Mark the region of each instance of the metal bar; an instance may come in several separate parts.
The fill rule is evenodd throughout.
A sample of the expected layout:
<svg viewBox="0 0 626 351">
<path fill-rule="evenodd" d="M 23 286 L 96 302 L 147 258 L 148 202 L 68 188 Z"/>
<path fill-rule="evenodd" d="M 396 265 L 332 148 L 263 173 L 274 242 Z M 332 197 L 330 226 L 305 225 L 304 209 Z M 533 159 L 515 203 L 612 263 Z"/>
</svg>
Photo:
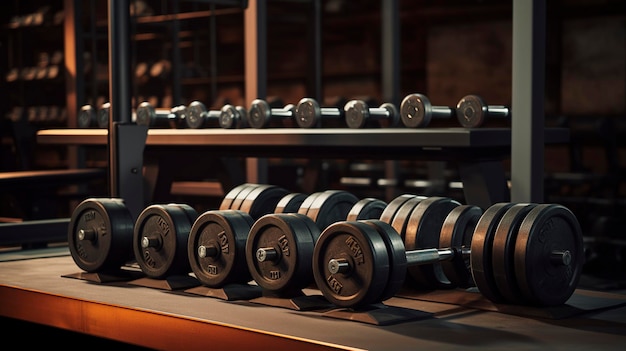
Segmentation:
<svg viewBox="0 0 626 351">
<path fill-rule="evenodd" d="M 180 31 L 180 22 L 177 18 L 172 21 L 172 75 L 172 106 L 179 106 L 182 102 L 182 91 L 181 82 L 182 62 L 180 50 L 180 39 L 179 35 Z M 173 1 L 172 3 L 174 15 L 179 13 L 179 1 Z"/>
<path fill-rule="evenodd" d="M 544 153 L 544 124 L 545 114 L 544 107 L 545 75 L 545 27 L 546 17 L 545 2 L 541 0 L 513 0 L 513 40 L 512 85 L 511 185 L 511 200 L 515 202 L 543 202 Z"/>
<path fill-rule="evenodd" d="M 267 58 L 266 54 L 267 50 L 267 5 L 265 0 L 250 0 L 247 8 L 244 13 L 245 27 L 245 51 L 245 96 L 246 106 L 250 106 L 251 103 L 255 98 L 266 99 L 267 95 Z M 268 178 L 267 171 L 267 159 L 249 158 L 246 161 L 246 177 L 249 182 L 260 183 L 266 183 Z"/>
<path fill-rule="evenodd" d="M 311 0 L 311 25 L 309 31 L 310 55 L 310 69 L 309 94 L 318 101 L 323 101 L 322 84 L 322 72 L 323 68 L 322 59 L 322 40 L 321 17 L 321 5 L 320 0 Z"/>
</svg>

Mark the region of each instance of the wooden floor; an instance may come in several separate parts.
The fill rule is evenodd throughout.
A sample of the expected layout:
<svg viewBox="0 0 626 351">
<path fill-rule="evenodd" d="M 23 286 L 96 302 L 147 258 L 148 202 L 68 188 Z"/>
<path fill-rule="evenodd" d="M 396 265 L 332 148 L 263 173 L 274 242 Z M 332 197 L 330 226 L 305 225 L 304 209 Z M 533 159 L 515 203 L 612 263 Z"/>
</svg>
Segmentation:
<svg viewBox="0 0 626 351">
<path fill-rule="evenodd" d="M 4 330 L 11 335 L 13 329 L 27 328 L 37 335 L 41 331 L 59 331 L 44 343 L 49 346 L 88 343 L 102 340 L 127 349 L 148 348 L 186 350 L 228 349 L 317 350 L 414 350 L 421 349 L 436 350 L 469 349 L 492 350 L 560 349 L 567 350 L 621 350 L 626 343 L 626 295 L 578 289 L 564 307 L 549 309 L 536 309 L 494 305 L 475 292 L 455 291 L 394 297 L 384 303 L 391 308 L 411 313 L 421 318 L 382 326 L 328 317 L 329 308 L 301 311 L 264 305 L 241 300 L 229 301 L 186 293 L 180 290 L 165 290 L 136 285 L 130 281 L 99 283 L 66 277 L 80 272 L 66 247 L 60 246 L 28 252 L 7 250 L 0 253 L 0 315 L 11 327 Z M 314 296 L 320 293 L 315 289 L 305 289 L 306 296 Z"/>
</svg>

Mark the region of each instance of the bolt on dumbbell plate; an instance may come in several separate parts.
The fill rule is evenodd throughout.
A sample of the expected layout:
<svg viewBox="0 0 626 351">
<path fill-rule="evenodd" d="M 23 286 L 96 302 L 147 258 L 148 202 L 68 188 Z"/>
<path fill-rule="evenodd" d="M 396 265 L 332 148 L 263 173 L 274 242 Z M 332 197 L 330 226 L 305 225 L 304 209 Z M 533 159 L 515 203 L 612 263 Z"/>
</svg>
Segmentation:
<svg viewBox="0 0 626 351">
<path fill-rule="evenodd" d="M 412 250 L 434 248 L 438 247 L 440 234 L 445 219 L 454 208 L 461 205 L 458 201 L 444 197 L 429 197 L 418 204 L 410 214 L 404 239 L 406 251 Z M 450 288 L 453 287 L 451 283 L 444 274 L 441 263 L 437 263 L 414 266 L 410 266 L 408 270 L 413 282 L 417 283 L 419 287 L 430 289 Z"/>
<path fill-rule="evenodd" d="M 87 272 L 101 272 L 109 270 L 116 270 L 134 258 L 132 249 L 133 231 L 134 222 L 130 213 L 124 204 L 122 199 L 100 198 L 89 198 L 81 202 L 73 211 L 68 230 L 68 241 L 70 253 L 77 266 Z"/>
<path fill-rule="evenodd" d="M 509 208 L 514 205 L 511 203 L 498 203 L 489 207 L 480 218 L 476 227 L 472 239 L 470 259 L 473 278 L 477 288 L 485 297 L 494 302 L 504 302 L 504 299 L 499 292 L 493 275 L 492 260 L 493 237 L 499 221 Z"/>
<path fill-rule="evenodd" d="M 387 223 L 379 220 L 366 220 L 365 223 L 376 228 L 385 243 L 389 259 L 389 272 L 387 284 L 382 294 L 377 300 L 380 301 L 384 301 L 396 295 L 403 285 L 405 281 L 407 272 L 407 257 L 403 240 L 394 228 Z"/>
<path fill-rule="evenodd" d="M 274 213 L 297 213 L 299 209 L 304 201 L 308 196 L 308 195 L 301 193 L 289 193 L 282 197 L 277 204 Z"/>
<path fill-rule="evenodd" d="M 506 303 L 523 304 L 524 300 L 517 282 L 515 275 L 514 259 L 516 240 L 519 228 L 523 219 L 536 205 L 532 204 L 521 203 L 514 205 L 507 210 L 500 220 L 494 233 L 492 248 L 492 269 L 495 283 L 499 293 Z"/>
<path fill-rule="evenodd" d="M 323 231 L 315 246 L 313 258 L 313 270 L 316 284 L 326 298 L 335 305 L 341 307 L 356 307 L 369 305 L 378 301 L 385 291 L 386 285 L 389 280 L 389 258 L 386 246 L 384 241 L 376 228 L 360 221 L 354 222 L 347 222 L 343 221 L 332 224 Z M 330 273 L 329 265 L 330 260 L 346 259 L 350 266 L 347 272 Z"/>
<path fill-rule="evenodd" d="M 314 235 L 310 230 L 311 226 L 305 222 L 313 220 L 304 215 L 296 213 L 285 213 L 281 214 L 269 214 L 262 217 L 255 222 L 252 227 L 246 243 L 246 259 L 249 271 L 258 285 L 267 290 L 279 294 L 285 292 L 301 289 L 309 285 L 313 278 L 311 264 L 314 245 Z M 276 253 L 276 258 L 268 257 L 260 261 L 257 256 L 259 249 L 268 249 Z"/>
<path fill-rule="evenodd" d="M 545 204 L 534 207 L 525 218 L 520 226 L 515 248 L 515 269 L 518 282 L 523 294 L 531 304 L 543 306 L 557 306 L 565 303 L 573 293 L 577 286 L 581 274 L 584 258 L 582 232 L 580 225 L 573 213 L 564 206 L 555 204 Z"/>
<path fill-rule="evenodd" d="M 406 230 L 409 220 L 411 214 L 414 209 L 419 203 L 427 198 L 423 196 L 416 196 L 403 203 L 397 211 L 393 219 L 389 224 L 400 234 L 403 241 L 406 235 Z"/>
<path fill-rule="evenodd" d="M 187 250 L 188 238 L 192 224 L 183 209 L 176 205 L 151 205 L 142 211 L 135 223 L 133 242 L 135 257 L 142 271 L 150 278 L 161 279 L 171 275 L 186 274 L 191 271 Z"/>
<path fill-rule="evenodd" d="M 245 284 L 252 280 L 246 263 L 245 248 L 249 231 L 254 222 L 252 218 L 247 213 L 237 210 L 210 210 L 201 214 L 194 223 L 191 229 L 188 241 L 188 255 L 191 267 L 196 277 L 203 285 L 213 288 L 221 288 L 228 284 Z"/>
<path fill-rule="evenodd" d="M 289 193 L 286 189 L 272 185 L 262 185 L 253 189 L 245 198 L 239 207 L 239 209 L 249 214 L 255 220 L 266 214 L 273 213 L 277 205 L 281 198 Z"/>
<path fill-rule="evenodd" d="M 387 206 L 381 215 L 380 218 L 381 221 L 391 224 L 397 212 L 404 203 L 410 199 L 415 197 L 418 195 L 408 194 L 402 194 L 393 199 Z"/>
<path fill-rule="evenodd" d="M 336 222 L 345 220 L 350 210 L 359 199 L 354 195 L 349 192 L 341 190 L 326 190 L 314 199 L 314 200 L 306 213 L 318 226 L 322 230 L 331 224 Z"/>
<path fill-rule="evenodd" d="M 234 209 L 236 209 L 232 207 L 232 204 L 234 200 L 238 196 L 240 192 L 251 187 L 255 187 L 259 185 L 260 184 L 248 183 L 243 183 L 231 189 L 224 197 L 219 207 L 220 210 Z"/>
<path fill-rule="evenodd" d="M 368 197 L 369 198 L 364 198 L 355 203 L 348 214 L 346 220 L 351 221 L 366 219 L 379 219 L 387 204 L 385 201 L 379 199 Z"/>
<path fill-rule="evenodd" d="M 453 248 L 456 250 L 470 249 L 472 237 L 474 230 L 483 211 L 480 207 L 472 205 L 461 205 L 453 209 L 448 215 L 444 221 L 440 235 L 439 244 L 439 248 L 443 249 L 448 248 Z M 441 261 L 441 265 L 445 275 L 453 285 L 462 288 L 468 288 L 474 286 L 471 270 L 470 259 L 462 255 L 456 255 L 450 260 Z"/>
</svg>

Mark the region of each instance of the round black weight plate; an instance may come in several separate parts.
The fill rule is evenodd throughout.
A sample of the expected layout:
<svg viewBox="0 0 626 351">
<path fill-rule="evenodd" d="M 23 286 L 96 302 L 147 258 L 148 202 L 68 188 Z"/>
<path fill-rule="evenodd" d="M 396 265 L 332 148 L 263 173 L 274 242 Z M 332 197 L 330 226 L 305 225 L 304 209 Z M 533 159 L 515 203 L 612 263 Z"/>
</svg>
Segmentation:
<svg viewBox="0 0 626 351">
<path fill-rule="evenodd" d="M 489 207 L 480 218 L 477 224 L 472 237 L 470 259 L 472 274 L 476 286 L 483 295 L 490 300 L 497 303 L 504 301 L 496 285 L 492 265 L 492 255 L 493 239 L 495 231 L 503 215 L 514 204 L 510 203 L 498 203 Z"/>
<path fill-rule="evenodd" d="M 364 222 L 376 228 L 385 243 L 387 249 L 389 260 L 389 270 L 388 281 L 382 294 L 378 301 L 384 301 L 394 296 L 401 288 L 405 282 L 407 271 L 407 258 L 404 244 L 402 239 L 395 229 L 387 223 L 377 220 L 371 219 L 373 220 L 365 220 Z"/>
<path fill-rule="evenodd" d="M 254 184 L 242 189 L 232 201 L 230 208 L 231 209 L 239 210 L 243 204 L 245 200 L 252 192 L 258 188 L 262 188 L 264 189 L 270 187 L 270 185 L 264 184 Z"/>
<path fill-rule="evenodd" d="M 514 265 L 514 257 L 517 234 L 522 221 L 535 204 L 528 204 L 522 203 L 513 205 L 504 214 L 495 229 L 492 248 L 492 267 L 494 279 L 499 292 L 506 303 L 522 304 L 524 300 L 516 280 Z"/>
<path fill-rule="evenodd" d="M 529 303 L 542 306 L 556 306 L 564 304 L 572 295 L 577 286 L 582 269 L 584 257 L 581 227 L 575 215 L 564 206 L 556 204 L 545 204 L 534 207 L 524 219 L 520 226 L 515 247 L 515 270 L 520 288 Z"/>
<path fill-rule="evenodd" d="M 79 128 L 88 128 L 93 127 L 97 125 L 97 111 L 90 105 L 83 105 L 80 110 L 77 117 L 77 124 Z"/>
<path fill-rule="evenodd" d="M 289 193 L 286 189 L 272 185 L 262 185 L 253 189 L 246 197 L 243 201 L 239 209 L 249 214 L 255 220 L 266 214 L 273 213 L 278 203 L 282 197 Z"/>
<path fill-rule="evenodd" d="M 274 213 L 297 213 L 300 207 L 308 195 L 301 193 L 289 193 L 282 197 L 277 204 Z"/>
<path fill-rule="evenodd" d="M 130 213 L 122 199 L 102 198 L 89 198 L 81 202 L 73 211 L 68 229 L 68 242 L 71 255 L 78 267 L 88 272 L 100 272 L 118 269 L 127 262 L 132 261 L 134 257 L 132 249 L 133 231 L 134 222 Z"/>
<path fill-rule="evenodd" d="M 444 197 L 429 197 L 418 204 L 411 213 L 408 220 L 404 242 L 407 251 L 421 249 L 430 249 L 438 247 L 441 230 L 446 217 L 456 207 L 462 204 L 452 199 Z M 447 278 L 444 273 L 440 263 L 434 263 L 415 266 L 410 266 L 408 270 L 413 282 L 420 288 L 433 289 L 453 287 L 451 283 Z"/>
<path fill-rule="evenodd" d="M 472 236 L 478 221 L 483 213 L 483 211 L 480 207 L 472 205 L 461 205 L 453 209 L 448 215 L 443 223 L 439 241 L 439 248 L 443 249 L 452 248 L 459 251 L 464 248 L 469 249 L 471 245 Z M 445 275 L 453 285 L 462 288 L 467 288 L 475 285 L 474 284 L 472 277 L 469 257 L 458 254 L 448 261 L 442 261 L 441 265 Z"/>
<path fill-rule="evenodd" d="M 201 214 L 192 226 L 188 241 L 188 252 L 191 268 L 198 280 L 204 285 L 214 288 L 220 288 L 228 284 L 244 284 L 252 280 L 246 263 L 245 248 L 249 231 L 254 222 L 251 216 L 240 210 L 210 210 Z"/>
<path fill-rule="evenodd" d="M 318 226 L 322 230 L 331 224 L 340 221 L 345 221 L 346 218 L 351 209 L 359 200 L 356 196 L 346 191 L 338 190 L 327 190 L 315 198 L 308 210 L 306 215 L 312 219 Z"/>
<path fill-rule="evenodd" d="M 416 196 L 403 203 L 394 216 L 390 224 L 400 235 L 403 241 L 406 234 L 406 230 L 409 218 L 412 212 L 417 205 L 422 201 L 427 198 L 423 196 Z"/>
<path fill-rule="evenodd" d="M 255 187 L 259 185 L 260 184 L 248 183 L 243 183 L 231 189 L 224 197 L 219 207 L 220 210 L 233 209 L 235 209 L 231 207 L 234 199 L 238 196 L 241 191 L 250 187 Z"/>
<path fill-rule="evenodd" d="M 299 290 L 311 284 L 313 279 L 311 263 L 315 242 L 313 237 L 320 235 L 311 233 L 310 228 L 315 228 L 311 219 L 302 214 L 294 213 L 284 213 L 282 214 L 268 214 L 258 219 L 251 228 L 246 245 L 246 260 L 248 269 L 256 283 L 264 289 L 279 294 Z"/>
<path fill-rule="evenodd" d="M 191 224 L 192 223 L 193 224 L 196 219 L 197 219 L 198 215 L 197 211 L 191 206 L 187 204 L 177 203 L 170 203 L 172 204 L 168 204 L 168 206 L 177 206 L 183 210 L 183 211 L 187 216 Z"/>
<path fill-rule="evenodd" d="M 432 105 L 427 96 L 417 93 L 406 95 L 402 101 L 400 107 L 400 116 L 403 123 L 406 127 L 413 128 L 417 128 L 427 126 L 430 122 L 432 118 Z"/>
<path fill-rule="evenodd" d="M 379 219 L 387 204 L 385 201 L 379 199 L 368 197 L 360 200 L 351 208 L 347 216 L 346 221 L 353 221 L 367 219 Z"/>
<path fill-rule="evenodd" d="M 150 278 L 161 279 L 171 275 L 186 274 L 191 271 L 187 250 L 188 239 L 192 224 L 188 216 L 182 208 L 176 205 L 169 204 L 167 205 L 151 205 L 143 210 L 135 222 L 133 241 L 133 247 L 136 260 L 143 272 Z"/>
<path fill-rule="evenodd" d="M 379 302 L 387 284 L 389 272 L 389 258 L 386 245 L 381 236 L 375 228 L 361 221 L 353 222 L 342 221 L 332 224 L 322 232 L 314 249 L 313 260 L 313 271 L 316 284 L 326 299 L 337 306 L 354 308 Z M 339 271 L 333 275 L 329 269 L 330 260 L 341 260 L 348 264 L 348 268 L 346 272 Z"/>
<path fill-rule="evenodd" d="M 400 121 L 400 116 L 399 112 L 397 108 L 394 104 L 390 103 L 384 103 L 380 105 L 380 108 L 386 109 L 389 115 L 389 119 L 381 119 L 381 127 L 386 127 L 391 128 L 396 127 L 399 125 Z"/>
<path fill-rule="evenodd" d="M 301 204 L 297 212 L 298 213 L 306 215 L 309 209 L 313 203 L 315 199 L 323 193 L 324 192 L 316 192 L 307 196 Z"/>
<path fill-rule="evenodd" d="M 392 200 L 387 206 L 381 215 L 379 219 L 384 222 L 391 224 L 396 213 L 403 204 L 410 199 L 416 196 L 412 194 L 402 194 Z"/>
</svg>

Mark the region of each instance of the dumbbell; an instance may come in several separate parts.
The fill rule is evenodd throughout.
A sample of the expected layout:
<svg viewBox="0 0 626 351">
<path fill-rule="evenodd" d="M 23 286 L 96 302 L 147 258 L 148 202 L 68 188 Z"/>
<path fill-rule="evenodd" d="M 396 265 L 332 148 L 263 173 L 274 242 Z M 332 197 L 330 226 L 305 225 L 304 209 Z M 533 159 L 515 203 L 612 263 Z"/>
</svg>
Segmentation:
<svg viewBox="0 0 626 351">
<path fill-rule="evenodd" d="M 160 109 L 154 108 L 149 102 L 145 101 L 140 103 L 136 110 L 136 124 L 146 126 L 150 128 L 171 128 L 173 129 L 182 127 L 186 120 L 186 111 L 181 109 L 181 107 L 184 109 L 184 106 L 179 106 L 171 109 L 159 108 Z"/>
<path fill-rule="evenodd" d="M 456 115 L 459 122 L 464 128 L 473 128 L 480 127 L 485 122 L 487 118 L 510 118 L 510 110 L 508 107 L 500 105 L 487 105 L 481 96 L 471 94 L 465 96 L 458 101 L 456 108 Z"/>
<path fill-rule="evenodd" d="M 207 110 L 206 106 L 202 102 L 198 101 L 194 101 L 189 104 L 187 111 L 187 117 L 185 121 L 188 127 L 194 129 L 198 129 L 203 128 L 210 127 L 217 124 L 220 120 L 221 111 L 217 110 Z"/>
<path fill-rule="evenodd" d="M 81 107 L 78 114 L 77 119 L 77 124 L 78 128 L 92 128 L 98 126 L 97 119 L 97 111 L 91 105 L 87 104 Z"/>
<path fill-rule="evenodd" d="M 382 103 L 378 108 L 370 107 L 364 100 L 351 100 L 344 106 L 345 120 L 349 128 L 362 128 L 369 124 L 370 121 L 380 121 L 379 126 L 396 127 L 399 123 L 400 117 L 397 109 L 395 105 L 391 103 Z"/>
<path fill-rule="evenodd" d="M 309 98 L 302 98 L 296 106 L 294 113 L 294 117 L 297 124 L 300 128 L 311 128 L 320 127 L 322 124 L 322 120 L 327 120 L 331 119 L 338 120 L 342 120 L 344 116 L 343 110 L 337 107 L 320 107 L 319 103 L 315 99 Z"/>
<path fill-rule="evenodd" d="M 245 249 L 247 238 L 254 221 L 266 214 L 272 213 L 278 207 L 278 203 L 284 199 L 294 197 L 288 191 L 278 186 L 244 183 L 230 190 L 225 196 L 218 210 L 210 210 L 201 214 L 194 223 L 189 234 L 187 252 L 192 270 L 199 281 L 205 286 L 212 288 L 221 288 L 228 284 L 245 284 L 252 280 L 245 258 Z"/>
<path fill-rule="evenodd" d="M 248 122 L 247 111 L 244 107 L 227 104 L 222 107 L 219 119 L 219 123 L 221 128 L 228 129 L 240 129 L 249 127 Z"/>
<path fill-rule="evenodd" d="M 402 101 L 400 108 L 400 117 L 402 122 L 405 127 L 414 128 L 419 128 L 428 126 L 432 119 L 437 119 L 450 118 L 454 115 L 454 111 L 452 108 L 445 106 L 433 106 L 427 96 L 417 93 L 407 95 Z"/>
<path fill-rule="evenodd" d="M 110 106 L 110 102 L 106 102 L 101 105 L 97 112 L 97 124 L 99 128 L 108 128 L 109 122 Z"/>
<path fill-rule="evenodd" d="M 288 104 L 280 108 L 274 108 L 266 101 L 262 99 L 254 99 L 248 111 L 248 123 L 250 127 L 258 129 L 270 127 L 268 126 L 272 125 L 290 126 L 293 123 L 295 107 L 293 104 Z M 280 123 L 273 123 L 278 122 Z"/>
<path fill-rule="evenodd" d="M 583 254 L 581 228 L 573 213 L 563 206 L 556 204 L 524 204 L 498 203 L 488 208 L 480 217 L 471 235 L 471 247 L 424 248 L 420 245 L 409 247 L 412 242 L 420 242 L 419 238 L 402 238 L 392 226 L 380 220 L 347 221 L 334 223 L 322 232 L 315 247 L 313 258 L 313 268 L 315 281 L 325 297 L 336 306 L 358 308 L 381 302 L 388 296 L 393 296 L 402 284 L 398 283 L 406 274 L 407 269 L 458 259 L 469 255 L 471 270 L 479 290 L 483 295 L 494 302 L 541 306 L 556 306 L 564 304 L 574 292 L 581 273 Z M 446 217 L 445 226 L 459 227 L 454 231 L 460 242 L 467 240 L 467 221 L 456 222 L 455 215 Z M 449 213 L 462 216 L 464 206 L 458 206 Z M 429 232 L 425 241 L 435 241 L 439 233 Z"/>
<path fill-rule="evenodd" d="M 68 242 L 71 255 L 77 266 L 88 273 L 100 272 L 110 272 L 119 270 L 121 266 L 134 259 L 132 248 L 134 222 L 130 212 L 122 199 L 110 198 L 86 198 L 73 211 L 68 229 Z"/>
<path fill-rule="evenodd" d="M 311 262 L 313 250 L 318 237 L 322 229 L 335 222 L 344 220 L 351 209 L 358 200 L 353 194 L 339 190 L 329 190 L 310 194 L 302 203 L 297 213 L 276 213 L 263 216 L 254 223 L 250 231 L 246 245 L 246 257 L 248 268 L 254 280 L 263 290 L 271 295 L 282 297 L 289 297 L 313 283 Z"/>
</svg>

